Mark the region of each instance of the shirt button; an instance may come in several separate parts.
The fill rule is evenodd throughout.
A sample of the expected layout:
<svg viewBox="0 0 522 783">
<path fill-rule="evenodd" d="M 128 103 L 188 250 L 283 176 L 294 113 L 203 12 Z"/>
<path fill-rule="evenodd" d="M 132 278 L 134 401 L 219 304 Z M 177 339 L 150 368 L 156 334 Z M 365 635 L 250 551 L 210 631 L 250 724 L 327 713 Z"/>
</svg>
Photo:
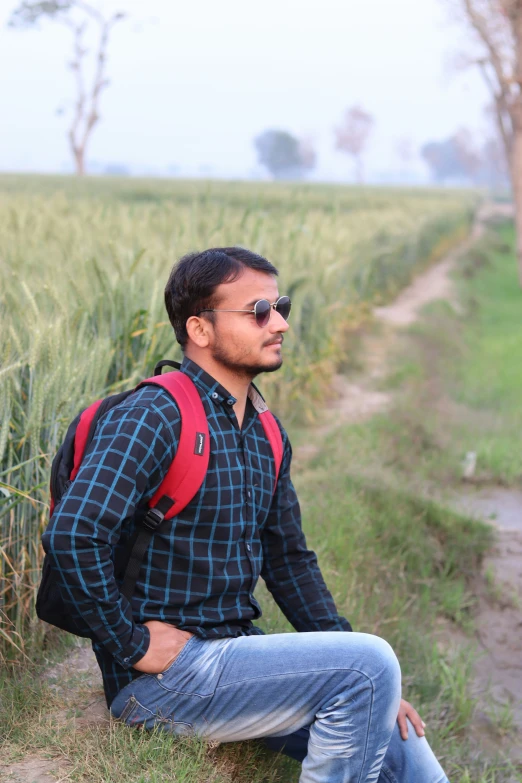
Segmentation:
<svg viewBox="0 0 522 783">
<path fill-rule="evenodd" d="M 251 492 L 250 489 L 247 493 L 248 498 L 251 498 Z"/>
<path fill-rule="evenodd" d="M 211 394 L 212 398 L 213 399 L 215 400 L 218 399 L 219 394 L 215 392 Z"/>
<path fill-rule="evenodd" d="M 130 657 L 127 657 L 123 659 L 124 661 L 124 663 L 128 663 L 130 659 L 128 658 Z"/>
<path fill-rule="evenodd" d="M 247 543 L 246 546 L 247 551 L 250 552 L 251 550 L 251 545 Z"/>
<path fill-rule="evenodd" d="M 231 398 L 227 400 L 227 404 L 230 406 L 233 406 L 235 401 L 233 401 L 235 400 Z"/>
</svg>

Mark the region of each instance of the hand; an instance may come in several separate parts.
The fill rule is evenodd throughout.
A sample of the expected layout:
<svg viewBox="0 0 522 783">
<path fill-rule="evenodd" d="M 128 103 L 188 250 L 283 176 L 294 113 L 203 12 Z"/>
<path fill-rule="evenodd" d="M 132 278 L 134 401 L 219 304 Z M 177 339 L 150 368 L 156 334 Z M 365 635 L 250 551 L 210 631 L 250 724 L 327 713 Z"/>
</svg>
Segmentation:
<svg viewBox="0 0 522 783">
<path fill-rule="evenodd" d="M 150 635 L 150 644 L 146 654 L 133 665 L 134 669 L 147 674 L 157 674 L 166 670 L 178 656 L 189 639 L 193 634 L 182 630 L 166 622 L 151 620 L 143 624 L 148 627 Z"/>
<path fill-rule="evenodd" d="M 418 737 L 422 737 L 426 734 L 424 730 L 426 725 L 422 720 L 412 705 L 403 699 L 401 700 L 397 721 L 399 725 L 400 733 L 402 739 L 407 741 L 408 735 L 407 718 L 409 719 L 413 726 Z"/>
</svg>

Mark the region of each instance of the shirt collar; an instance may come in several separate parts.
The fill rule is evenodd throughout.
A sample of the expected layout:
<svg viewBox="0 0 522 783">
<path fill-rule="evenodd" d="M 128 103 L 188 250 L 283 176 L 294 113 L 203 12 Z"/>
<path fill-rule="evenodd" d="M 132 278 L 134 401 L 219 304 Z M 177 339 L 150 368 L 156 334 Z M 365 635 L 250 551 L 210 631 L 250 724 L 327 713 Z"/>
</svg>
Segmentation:
<svg viewBox="0 0 522 783">
<path fill-rule="evenodd" d="M 180 369 L 195 383 L 197 387 L 215 403 L 224 404 L 228 407 L 232 407 L 237 402 L 237 398 L 230 394 L 225 387 L 218 382 L 208 373 L 193 361 L 184 356 Z M 262 413 L 268 409 L 266 404 L 262 396 L 255 386 L 251 384 L 249 389 L 248 396 L 257 412 Z"/>
</svg>

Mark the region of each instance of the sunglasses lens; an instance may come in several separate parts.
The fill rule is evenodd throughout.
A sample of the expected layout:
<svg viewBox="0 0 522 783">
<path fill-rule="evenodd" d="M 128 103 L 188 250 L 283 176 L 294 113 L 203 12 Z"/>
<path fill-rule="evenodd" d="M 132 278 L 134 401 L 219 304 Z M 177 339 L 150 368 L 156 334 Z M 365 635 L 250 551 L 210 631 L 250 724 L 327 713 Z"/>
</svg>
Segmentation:
<svg viewBox="0 0 522 783">
<path fill-rule="evenodd" d="M 289 317 L 291 309 L 291 299 L 287 296 L 283 296 L 279 298 L 276 304 L 276 311 L 282 316 L 285 321 L 287 321 Z"/>
<path fill-rule="evenodd" d="M 271 307 L 269 301 L 264 299 L 258 301 L 255 305 L 255 314 L 256 322 L 258 326 L 263 327 L 267 325 L 270 319 Z"/>
</svg>

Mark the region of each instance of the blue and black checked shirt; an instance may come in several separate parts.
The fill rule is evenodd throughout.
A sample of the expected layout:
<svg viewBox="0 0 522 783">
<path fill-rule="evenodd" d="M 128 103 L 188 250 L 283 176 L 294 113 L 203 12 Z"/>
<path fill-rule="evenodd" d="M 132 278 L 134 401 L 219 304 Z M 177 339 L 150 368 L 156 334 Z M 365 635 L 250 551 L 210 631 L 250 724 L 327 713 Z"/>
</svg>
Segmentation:
<svg viewBox="0 0 522 783">
<path fill-rule="evenodd" d="M 262 614 L 253 592 L 261 575 L 277 603 L 297 631 L 351 631 L 350 623 L 339 615 L 319 569 L 315 553 L 307 549 L 297 497 L 290 478 L 291 448 L 287 434 L 282 430 L 284 452 L 279 479 L 274 495 L 275 461 L 258 415 L 265 403 L 252 385 L 241 430 L 233 409 L 236 400 L 206 372 L 185 357 L 181 369 L 196 383 L 208 419 L 210 438 L 209 468 L 201 489 L 185 509 L 156 532 L 145 555 L 131 605 L 121 594 L 113 563 L 127 547 L 136 527 L 135 517 L 158 488 L 175 454 L 181 427 L 179 410 L 168 393 L 159 388 L 145 387 L 102 416 L 76 478 L 59 502 L 42 540 L 45 551 L 51 553 L 53 567 L 58 571 L 62 593 L 69 609 L 89 626 L 94 649 L 102 673 L 108 705 L 120 689 L 142 673 L 131 667 L 148 651 L 149 631 L 143 622 L 154 619 L 166 621 L 207 639 L 263 633 L 252 624 Z"/>
</svg>

